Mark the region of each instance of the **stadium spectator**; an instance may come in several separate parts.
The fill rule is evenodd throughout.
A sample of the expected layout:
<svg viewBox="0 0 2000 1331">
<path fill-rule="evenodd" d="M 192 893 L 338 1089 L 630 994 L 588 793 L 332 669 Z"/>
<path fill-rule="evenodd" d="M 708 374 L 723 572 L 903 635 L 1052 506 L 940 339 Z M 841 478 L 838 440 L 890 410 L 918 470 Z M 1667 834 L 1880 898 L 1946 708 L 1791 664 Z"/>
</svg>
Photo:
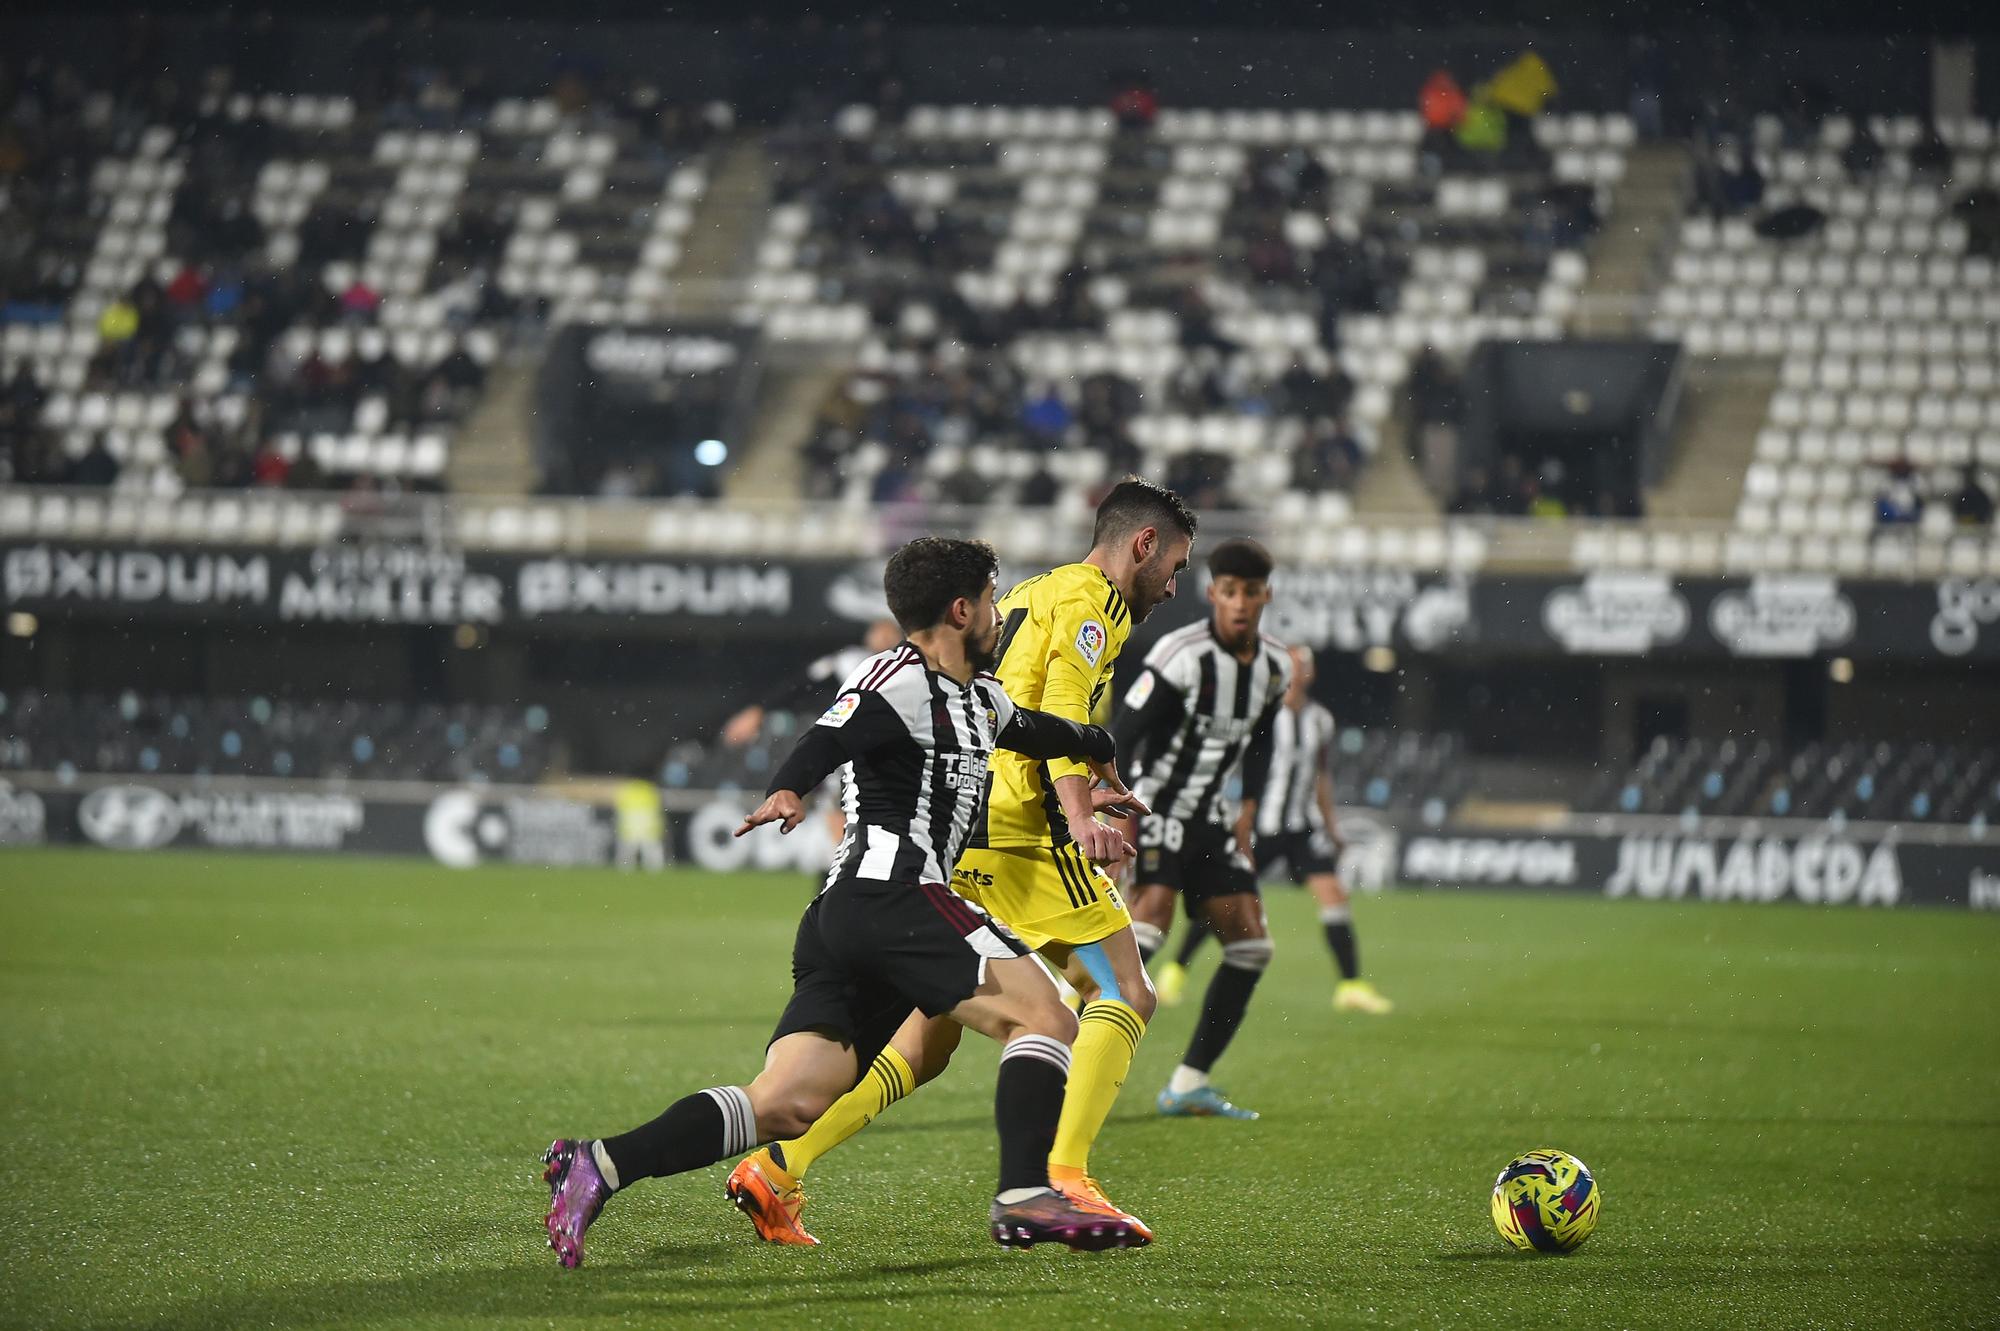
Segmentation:
<svg viewBox="0 0 2000 1331">
<path fill-rule="evenodd" d="M 1938 184 L 1942 184 L 1950 179 L 1953 169 L 1953 154 L 1940 133 L 1935 120 L 1925 119 L 1919 138 L 1909 151 L 1908 160 L 1913 173 L 1921 177 L 1928 177 Z"/>
<path fill-rule="evenodd" d="M 1993 523 L 1995 508 L 1993 497 L 1984 485 L 1976 467 L 1966 463 L 1962 473 L 1960 487 L 1953 499 L 1953 518 L 1960 526 L 1990 527 Z"/>
<path fill-rule="evenodd" d="M 1925 505 L 1924 497 L 1919 488 L 1914 468 L 1908 460 L 1899 458 L 1887 468 L 1885 478 L 1876 495 L 1876 514 L 1879 527 L 1914 526 L 1921 520 Z"/>
<path fill-rule="evenodd" d="M 1411 364 L 1408 381 L 1411 401 L 1416 421 L 1420 425 L 1455 422 L 1460 412 L 1460 381 L 1447 360 L 1432 347 L 1425 346 Z"/>
<path fill-rule="evenodd" d="M 1852 180 L 1860 181 L 1872 177 L 1880 164 L 1884 150 L 1865 117 L 1855 117 L 1853 125 L 1852 136 L 1841 154 L 1842 166 Z"/>
<path fill-rule="evenodd" d="M 1150 130 L 1159 115 L 1159 100 L 1150 77 L 1144 70 L 1128 69 L 1113 72 L 1110 81 L 1111 85 L 1110 108 L 1121 130 L 1135 133 Z"/>
<path fill-rule="evenodd" d="M 64 478 L 66 484 L 91 487 L 108 487 L 115 483 L 120 471 L 120 465 L 110 452 L 103 432 L 98 432 L 93 437 L 90 447 L 70 465 Z"/>
<path fill-rule="evenodd" d="M 1294 455 L 1292 483 L 1295 490 L 1315 494 L 1331 491 L 1350 492 L 1365 455 L 1360 443 L 1345 420 L 1321 421 Z"/>
<path fill-rule="evenodd" d="M 1465 472 L 1458 490 L 1448 505 L 1449 512 L 1459 515 L 1476 515 L 1493 513 L 1491 486 L 1487 472 L 1483 468 L 1472 467 Z"/>
<path fill-rule="evenodd" d="M 1528 514 L 1536 492 L 1519 455 L 1508 453 L 1502 455 L 1497 473 L 1486 493 L 1487 510 L 1501 516 L 1524 516 Z"/>
</svg>

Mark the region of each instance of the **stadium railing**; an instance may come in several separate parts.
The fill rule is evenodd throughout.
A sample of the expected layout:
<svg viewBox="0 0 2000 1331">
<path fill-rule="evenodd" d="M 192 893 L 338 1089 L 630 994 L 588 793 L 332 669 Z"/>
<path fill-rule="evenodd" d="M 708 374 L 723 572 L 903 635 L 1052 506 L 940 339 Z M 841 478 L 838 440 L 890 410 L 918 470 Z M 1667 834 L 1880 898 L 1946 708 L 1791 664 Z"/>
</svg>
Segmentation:
<svg viewBox="0 0 2000 1331">
<path fill-rule="evenodd" d="M 1081 506 L 987 508 L 934 504 L 872 506 L 794 500 L 654 501 L 374 493 L 362 495 L 264 490 L 192 491 L 170 499 L 74 488 L 20 487 L 0 490 L 0 540 L 259 546 L 310 546 L 373 540 L 462 549 L 857 559 L 878 556 L 917 533 L 972 535 L 992 540 L 1011 561 L 1073 558 L 1088 544 L 1090 514 Z M 1265 509 L 1204 513 L 1204 533 L 1258 535 L 1286 562 L 1313 567 L 1379 567 L 1458 572 L 1651 571 L 1685 575 L 1811 573 L 1889 580 L 2000 576 L 2000 537 L 1991 528 L 1965 529 L 1942 542 L 1891 529 L 1851 543 L 1740 530 L 1725 522 L 1696 520 L 1356 517 L 1331 524 L 1279 496 Z"/>
</svg>

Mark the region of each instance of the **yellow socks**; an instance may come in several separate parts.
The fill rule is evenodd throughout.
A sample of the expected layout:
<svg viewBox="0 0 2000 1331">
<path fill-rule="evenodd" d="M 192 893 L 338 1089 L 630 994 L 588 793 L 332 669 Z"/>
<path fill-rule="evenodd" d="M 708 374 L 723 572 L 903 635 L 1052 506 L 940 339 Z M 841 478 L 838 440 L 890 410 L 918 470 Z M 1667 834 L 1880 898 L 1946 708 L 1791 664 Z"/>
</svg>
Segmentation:
<svg viewBox="0 0 2000 1331">
<path fill-rule="evenodd" d="M 785 1172 L 797 1179 L 802 1179 L 812 1162 L 862 1129 L 888 1107 L 911 1092 L 916 1084 L 914 1073 L 903 1056 L 888 1046 L 880 1052 L 855 1088 L 837 1100 L 801 1139 L 780 1143 L 778 1148 Z"/>
<path fill-rule="evenodd" d="M 1128 1074 L 1137 1044 L 1145 1032 L 1145 1023 L 1134 1009 L 1117 999 L 1097 999 L 1083 1007 L 1073 1053 L 1064 1104 L 1050 1158 L 1051 1174 L 1071 1176 L 1087 1171 L 1089 1153 Z"/>
</svg>

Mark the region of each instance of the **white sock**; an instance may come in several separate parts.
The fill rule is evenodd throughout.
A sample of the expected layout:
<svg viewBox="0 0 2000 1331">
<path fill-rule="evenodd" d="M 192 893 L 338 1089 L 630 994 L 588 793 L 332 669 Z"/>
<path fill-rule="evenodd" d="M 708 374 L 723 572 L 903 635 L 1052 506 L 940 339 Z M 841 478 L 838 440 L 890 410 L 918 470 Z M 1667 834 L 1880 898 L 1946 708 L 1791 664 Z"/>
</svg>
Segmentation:
<svg viewBox="0 0 2000 1331">
<path fill-rule="evenodd" d="M 593 1140 L 590 1145 L 592 1157 L 600 1174 L 615 1192 L 620 1186 L 618 1172 L 601 1140 Z"/>
<path fill-rule="evenodd" d="M 1209 1083 L 1208 1073 L 1194 1069 L 1184 1064 L 1177 1067 L 1173 1073 L 1168 1088 L 1172 1094 L 1181 1095 L 1206 1087 Z"/>
<path fill-rule="evenodd" d="M 996 1194 L 995 1201 L 1002 1205 L 1014 1205 L 1045 1194 L 1052 1194 L 1054 1189 L 1047 1187 L 1030 1187 L 1007 1190 Z"/>
</svg>

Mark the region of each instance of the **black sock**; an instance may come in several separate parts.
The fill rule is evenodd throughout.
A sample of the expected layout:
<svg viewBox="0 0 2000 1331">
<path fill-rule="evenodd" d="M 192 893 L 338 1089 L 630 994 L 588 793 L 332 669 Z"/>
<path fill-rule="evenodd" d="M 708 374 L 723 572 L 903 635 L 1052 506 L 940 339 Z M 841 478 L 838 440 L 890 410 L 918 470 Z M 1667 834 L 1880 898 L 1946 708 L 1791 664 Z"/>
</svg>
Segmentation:
<svg viewBox="0 0 2000 1331">
<path fill-rule="evenodd" d="M 1009 1042 L 1002 1053 L 994 1103 L 1000 1142 L 999 1192 L 1048 1186 L 1048 1162 L 1063 1104 L 1070 1057 L 1070 1047 L 1048 1036 L 1026 1035 Z"/>
<path fill-rule="evenodd" d="M 1210 931 L 1204 923 L 1194 922 L 1180 947 L 1176 957 L 1177 964 L 1185 968 L 1190 962 L 1205 940 L 1210 936 Z"/>
<path fill-rule="evenodd" d="M 1152 941 L 1148 941 L 1149 935 L 1143 934 L 1135 927 L 1135 942 L 1143 964 L 1148 964 L 1164 944 L 1165 934 L 1157 932 L 1150 936 Z"/>
<path fill-rule="evenodd" d="M 1203 1072 L 1209 1071 L 1228 1046 L 1242 1022 L 1251 996 L 1261 977 L 1262 969 L 1246 969 L 1224 961 L 1215 974 L 1208 987 L 1199 1021 L 1183 1061 L 1187 1067 Z"/>
<path fill-rule="evenodd" d="M 701 1091 L 677 1101 L 654 1120 L 621 1135 L 602 1139 L 602 1144 L 617 1173 L 620 1189 L 644 1178 L 668 1176 L 696 1169 L 752 1149 L 757 1143 L 754 1116 L 747 1094 L 739 1087 L 721 1087 Z"/>
<path fill-rule="evenodd" d="M 1343 980 L 1353 980 L 1359 975 L 1357 943 L 1351 922 L 1343 919 L 1336 922 L 1326 922 L 1323 926 L 1327 944 L 1333 953 Z"/>
</svg>

